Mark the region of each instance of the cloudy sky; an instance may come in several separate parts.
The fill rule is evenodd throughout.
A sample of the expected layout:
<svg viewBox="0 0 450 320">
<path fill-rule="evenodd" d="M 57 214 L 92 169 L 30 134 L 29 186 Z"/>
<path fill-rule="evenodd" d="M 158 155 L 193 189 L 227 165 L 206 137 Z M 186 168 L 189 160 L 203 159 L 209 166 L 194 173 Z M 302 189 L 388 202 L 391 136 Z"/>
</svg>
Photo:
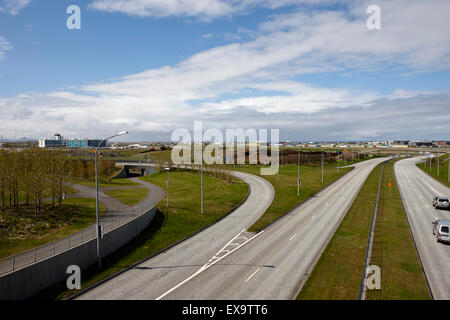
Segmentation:
<svg viewBox="0 0 450 320">
<path fill-rule="evenodd" d="M 43 138 L 58 132 L 67 137 L 100 137 L 127 129 L 131 134 L 122 140 L 149 141 L 169 140 L 173 130 L 180 128 L 192 130 L 194 121 L 203 120 L 205 128 L 279 128 L 281 140 L 450 139 L 450 1 L 446 0 L 339 0 L 61 0 L 55 1 L 33 0 L 0 0 L 0 135 L 4 138 L 22 137 Z M 74 3 L 81 7 L 81 30 L 68 30 L 66 8 Z M 366 25 L 368 6 L 374 4 L 381 8 L 381 30 L 369 30 Z"/>
</svg>

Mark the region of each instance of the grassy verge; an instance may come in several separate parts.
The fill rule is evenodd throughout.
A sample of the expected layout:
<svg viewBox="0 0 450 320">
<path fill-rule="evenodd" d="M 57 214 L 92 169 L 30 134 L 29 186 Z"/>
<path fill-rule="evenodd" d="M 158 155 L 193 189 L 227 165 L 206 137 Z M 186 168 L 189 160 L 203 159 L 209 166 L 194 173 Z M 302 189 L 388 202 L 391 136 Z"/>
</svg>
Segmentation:
<svg viewBox="0 0 450 320">
<path fill-rule="evenodd" d="M 5 257 L 25 251 L 63 238 L 79 231 L 87 227 L 95 222 L 95 199 L 81 198 L 71 198 L 64 201 L 61 214 L 58 214 L 57 207 L 52 207 L 48 202 L 43 205 L 42 213 L 36 217 L 34 215 L 34 208 L 30 207 L 20 207 L 20 211 L 8 210 L 0 214 L 0 257 Z M 106 211 L 102 205 L 100 208 L 101 212 Z"/>
<path fill-rule="evenodd" d="M 297 299 L 319 300 L 326 299 L 337 299 L 344 300 L 357 299 L 358 293 L 364 261 L 366 248 L 377 191 L 379 176 L 382 165 L 378 165 L 371 173 L 362 188 L 354 203 L 345 217 L 317 263 L 313 271 L 306 282 L 298 296 Z"/>
<path fill-rule="evenodd" d="M 106 194 L 112 197 L 117 199 L 125 204 L 132 206 L 138 205 L 139 203 L 147 197 L 149 190 L 146 188 L 133 188 L 131 189 L 121 189 L 105 191 Z"/>
<path fill-rule="evenodd" d="M 381 290 L 368 291 L 366 298 L 368 300 L 374 300 L 378 299 L 387 300 L 403 299 L 410 300 L 416 300 L 431 299 L 424 276 L 409 228 L 407 218 L 403 208 L 394 173 L 394 163 L 390 162 L 386 166 L 384 170 L 375 230 L 374 235 L 373 251 L 374 255 L 371 264 L 379 265 L 381 269 Z M 388 181 L 392 183 L 392 187 L 390 191 L 387 185 Z"/>
<path fill-rule="evenodd" d="M 427 287 L 414 245 L 397 186 L 394 174 L 393 163 L 388 163 L 385 168 L 383 173 L 381 190 L 373 243 L 371 264 L 375 264 L 381 267 L 381 290 L 368 291 L 366 299 L 370 300 L 381 299 L 385 300 L 402 299 L 430 299 Z M 372 171 L 357 198 L 322 255 L 310 276 L 296 299 L 341 299 L 346 300 L 357 299 L 364 262 L 374 205 L 376 197 L 381 164 Z M 387 186 L 388 181 L 393 184 L 390 192 Z"/>
<path fill-rule="evenodd" d="M 139 183 L 133 182 L 132 180 L 125 178 L 121 179 L 113 179 L 109 182 L 99 182 L 99 188 L 122 187 L 135 186 L 139 186 Z M 91 187 L 95 187 L 95 182 L 88 181 L 76 179 L 75 181 L 75 178 L 72 182 L 76 184 L 78 184 Z"/>
<path fill-rule="evenodd" d="M 200 176 L 195 172 L 175 170 L 170 172 L 170 198 L 169 208 L 167 208 L 165 199 L 157 205 L 158 211 L 152 223 L 139 235 L 123 247 L 103 260 L 103 268 L 99 272 L 95 265 L 82 273 L 82 288 L 89 286 L 141 260 L 194 233 L 204 227 L 218 220 L 240 204 L 246 197 L 248 193 L 248 185 L 239 180 L 234 180 L 230 183 L 220 179 L 204 175 L 204 196 L 205 214 L 200 214 Z M 40 293 L 36 298 L 55 299 L 67 297 L 74 293 L 65 289 L 65 282 Z M 166 190 L 167 173 L 158 173 L 152 175 L 151 182 Z"/>
<path fill-rule="evenodd" d="M 448 155 L 444 155 L 440 157 L 439 173 L 438 175 L 437 158 L 433 159 L 431 168 L 431 172 L 430 169 L 429 160 L 425 163 L 418 163 L 417 166 L 425 172 L 448 187 L 450 187 L 450 184 L 448 180 L 448 164 L 447 159 Z"/>
<path fill-rule="evenodd" d="M 297 195 L 297 165 L 281 165 L 278 175 L 268 176 L 261 176 L 273 185 L 275 192 L 275 198 L 271 205 L 264 214 L 254 225 L 249 228 L 249 231 L 259 231 L 273 221 L 278 218 L 301 202 L 305 200 L 327 186 L 331 183 L 351 170 L 353 168 L 342 168 L 338 170 L 332 165 L 328 165 L 324 167 L 324 183 L 321 182 L 321 167 L 301 166 L 300 173 L 302 184 L 299 198 Z M 260 166 L 251 166 L 247 167 L 241 167 L 234 169 L 258 175 L 260 175 Z"/>
</svg>

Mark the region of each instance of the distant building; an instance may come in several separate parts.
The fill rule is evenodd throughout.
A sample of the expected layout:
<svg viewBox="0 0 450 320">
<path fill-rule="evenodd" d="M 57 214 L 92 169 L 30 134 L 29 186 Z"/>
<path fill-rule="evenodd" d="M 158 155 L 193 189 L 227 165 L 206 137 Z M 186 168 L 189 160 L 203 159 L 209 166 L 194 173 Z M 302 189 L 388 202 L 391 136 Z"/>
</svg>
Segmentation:
<svg viewBox="0 0 450 320">
<path fill-rule="evenodd" d="M 98 139 L 64 139 L 64 137 L 57 133 L 55 134 L 53 139 L 43 139 L 39 140 L 39 148 L 54 148 L 58 147 L 75 148 L 95 148 L 103 141 Z M 107 143 L 104 141 L 100 147 L 107 147 Z"/>
<path fill-rule="evenodd" d="M 47 148 L 52 147 L 50 148 L 59 147 L 65 147 L 65 143 L 64 139 L 60 134 L 56 133 L 54 136 L 54 139 L 43 139 L 39 140 L 39 147 L 42 148 Z"/>
<path fill-rule="evenodd" d="M 65 147 L 70 148 L 97 148 L 97 146 L 103 141 L 101 140 L 96 140 L 98 139 L 93 140 L 89 139 L 72 139 L 68 140 L 65 140 Z M 100 147 L 104 148 L 108 146 L 105 140 Z"/>
</svg>

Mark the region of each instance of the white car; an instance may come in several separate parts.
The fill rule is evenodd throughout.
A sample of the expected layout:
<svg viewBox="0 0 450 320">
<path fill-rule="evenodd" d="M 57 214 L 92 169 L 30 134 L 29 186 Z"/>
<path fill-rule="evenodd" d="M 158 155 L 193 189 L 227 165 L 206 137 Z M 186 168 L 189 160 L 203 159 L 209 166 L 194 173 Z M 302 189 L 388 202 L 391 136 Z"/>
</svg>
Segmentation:
<svg viewBox="0 0 450 320">
<path fill-rule="evenodd" d="M 446 197 L 435 196 L 433 199 L 433 205 L 436 209 L 439 208 L 448 209 L 449 207 L 449 199 Z"/>
<path fill-rule="evenodd" d="M 450 221 L 444 220 L 438 220 L 438 219 L 433 222 L 432 221 L 433 229 L 433 235 L 436 235 L 437 241 L 438 242 L 445 242 L 450 243 Z"/>
</svg>

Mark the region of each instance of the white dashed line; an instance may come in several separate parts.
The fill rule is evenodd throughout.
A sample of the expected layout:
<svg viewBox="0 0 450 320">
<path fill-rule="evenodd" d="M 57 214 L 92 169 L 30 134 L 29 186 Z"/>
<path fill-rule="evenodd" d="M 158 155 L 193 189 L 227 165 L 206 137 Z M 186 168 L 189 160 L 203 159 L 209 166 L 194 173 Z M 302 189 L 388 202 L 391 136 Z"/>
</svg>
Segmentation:
<svg viewBox="0 0 450 320">
<path fill-rule="evenodd" d="M 245 281 L 246 282 L 248 282 L 260 269 L 259 267 L 255 272 L 250 275 Z"/>
<path fill-rule="evenodd" d="M 296 235 L 295 233 L 289 240 L 289 241 L 293 239 Z"/>
</svg>

